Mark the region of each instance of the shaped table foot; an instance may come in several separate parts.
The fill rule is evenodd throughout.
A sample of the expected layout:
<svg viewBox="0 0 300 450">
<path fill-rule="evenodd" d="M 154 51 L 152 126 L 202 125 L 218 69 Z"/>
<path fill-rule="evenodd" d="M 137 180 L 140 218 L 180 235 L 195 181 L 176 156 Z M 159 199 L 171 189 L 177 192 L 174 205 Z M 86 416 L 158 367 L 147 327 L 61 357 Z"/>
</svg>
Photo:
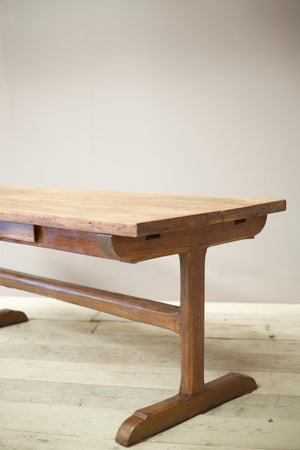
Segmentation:
<svg viewBox="0 0 300 450">
<path fill-rule="evenodd" d="M 0 327 L 2 327 L 20 323 L 25 322 L 29 320 L 27 316 L 22 311 L 18 311 L 6 309 L 2 309 L 1 311 L 0 309 Z"/>
<path fill-rule="evenodd" d="M 204 391 L 198 394 L 188 395 L 184 395 L 180 393 L 160 402 L 145 408 L 138 410 L 121 425 L 116 436 L 116 442 L 123 446 L 128 447 L 144 440 L 158 433 L 190 418 L 213 408 L 230 400 L 251 392 L 257 388 L 255 380 L 248 376 L 232 372 L 220 378 L 205 384 Z"/>
</svg>

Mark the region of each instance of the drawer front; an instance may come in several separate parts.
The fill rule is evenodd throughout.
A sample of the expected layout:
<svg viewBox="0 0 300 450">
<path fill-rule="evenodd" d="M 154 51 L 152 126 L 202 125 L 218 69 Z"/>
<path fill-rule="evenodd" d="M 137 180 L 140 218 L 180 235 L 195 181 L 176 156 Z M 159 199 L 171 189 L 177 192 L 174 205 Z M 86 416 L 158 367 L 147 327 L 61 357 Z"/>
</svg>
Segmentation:
<svg viewBox="0 0 300 450">
<path fill-rule="evenodd" d="M 30 224 L 17 223 L 15 222 L 0 221 L 0 239 L 8 239 L 19 240 L 29 242 L 35 242 L 35 234 L 34 225 Z"/>
</svg>

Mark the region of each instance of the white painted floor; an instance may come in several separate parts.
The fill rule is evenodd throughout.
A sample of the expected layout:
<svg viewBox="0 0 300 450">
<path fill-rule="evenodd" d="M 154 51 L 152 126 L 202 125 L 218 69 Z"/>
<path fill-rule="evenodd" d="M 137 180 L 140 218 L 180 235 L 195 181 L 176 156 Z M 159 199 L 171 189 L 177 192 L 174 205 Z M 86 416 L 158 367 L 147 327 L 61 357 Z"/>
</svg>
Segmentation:
<svg viewBox="0 0 300 450">
<path fill-rule="evenodd" d="M 0 297 L 0 308 L 22 309 L 30 318 L 30 322 L 0 329 L 0 449 L 18 450 L 29 449 L 69 450 L 122 449 L 114 440 L 118 427 L 135 410 L 166 398 L 177 392 L 180 378 L 179 363 L 179 336 L 169 331 L 121 319 L 76 306 L 40 297 Z M 232 401 L 164 432 L 134 447 L 139 450 L 257 449 L 300 450 L 300 305 L 216 303 L 206 303 L 206 382 L 230 371 L 239 371 L 254 377 L 260 387 L 257 391 Z"/>
</svg>

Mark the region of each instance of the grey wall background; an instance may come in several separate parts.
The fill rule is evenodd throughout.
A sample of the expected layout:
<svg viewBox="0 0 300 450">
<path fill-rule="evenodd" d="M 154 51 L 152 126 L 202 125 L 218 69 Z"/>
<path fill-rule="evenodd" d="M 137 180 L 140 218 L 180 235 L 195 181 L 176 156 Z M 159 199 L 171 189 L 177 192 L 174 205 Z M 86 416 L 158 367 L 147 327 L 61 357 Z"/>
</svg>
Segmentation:
<svg viewBox="0 0 300 450">
<path fill-rule="evenodd" d="M 207 261 L 207 300 L 298 302 L 299 298 L 299 230 L 299 148 L 300 2 L 289 0 L 197 0 L 112 0 L 0 0 L 0 118 L 1 184 L 48 186 L 209 195 L 288 198 L 288 212 L 270 215 L 265 229 L 256 239 L 210 249 Z M 175 300 L 179 293 L 179 269 L 177 257 L 164 258 L 132 266 L 88 257 L 0 243 L 0 264 L 5 267 L 158 299 Z M 21 295 L 17 292 L 1 288 L 0 295 Z"/>
</svg>

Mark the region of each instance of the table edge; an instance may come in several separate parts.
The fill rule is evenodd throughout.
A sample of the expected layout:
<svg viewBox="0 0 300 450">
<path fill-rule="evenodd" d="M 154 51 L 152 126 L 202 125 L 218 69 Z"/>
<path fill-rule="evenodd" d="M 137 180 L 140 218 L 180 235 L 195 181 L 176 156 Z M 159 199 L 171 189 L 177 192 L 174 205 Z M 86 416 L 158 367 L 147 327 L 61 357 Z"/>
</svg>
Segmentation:
<svg viewBox="0 0 300 450">
<path fill-rule="evenodd" d="M 140 222 L 135 224 L 102 222 L 85 219 L 79 219 L 74 227 L 74 217 L 69 217 L 59 218 L 52 215 L 35 216 L 31 214 L 18 212 L 13 213 L 0 211 L 0 220 L 28 224 L 53 227 L 77 231 L 82 231 L 100 234 L 108 234 L 120 236 L 137 237 L 173 231 L 186 230 L 200 226 L 213 224 L 259 216 L 286 210 L 286 201 L 282 199 L 278 200 L 268 200 L 264 203 L 260 203 L 253 205 L 222 211 L 215 211 L 184 216 Z"/>
</svg>

